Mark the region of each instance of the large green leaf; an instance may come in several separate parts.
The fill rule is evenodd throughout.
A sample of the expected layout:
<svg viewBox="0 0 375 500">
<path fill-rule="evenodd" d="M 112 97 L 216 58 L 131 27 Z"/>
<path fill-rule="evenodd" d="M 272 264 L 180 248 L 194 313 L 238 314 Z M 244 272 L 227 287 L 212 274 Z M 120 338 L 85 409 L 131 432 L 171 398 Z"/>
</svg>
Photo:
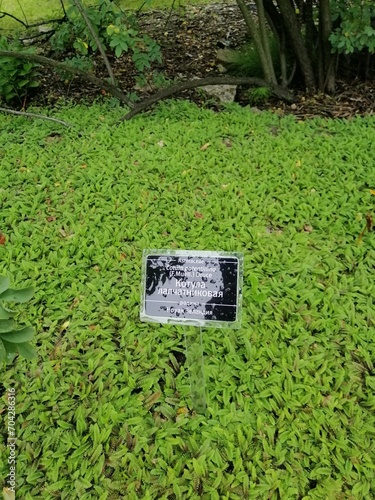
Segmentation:
<svg viewBox="0 0 375 500">
<path fill-rule="evenodd" d="M 0 333 L 10 332 L 16 329 L 17 327 L 17 325 L 13 320 L 9 319 L 0 319 Z"/>
<path fill-rule="evenodd" d="M 18 350 L 19 354 L 25 358 L 25 359 L 30 360 L 34 359 L 38 356 L 36 351 L 29 343 L 25 342 L 26 343 L 21 343 L 17 345 Z"/>
<path fill-rule="evenodd" d="M 0 318 L 1 320 L 6 319 L 8 319 L 14 316 L 15 313 L 12 311 L 5 308 L 0 304 Z"/>
<path fill-rule="evenodd" d="M 0 364 L 4 362 L 2 361 L 5 361 L 7 353 L 4 345 L 1 339 L 0 340 Z"/>
<path fill-rule="evenodd" d="M 8 278 L 4 276 L 0 276 L 0 294 L 7 290 L 10 284 L 9 280 Z"/>
<path fill-rule="evenodd" d="M 18 330 L 7 333 L 0 333 L 0 338 L 5 341 L 11 343 L 23 343 L 28 341 L 32 339 L 34 335 L 34 328 L 28 326 Z"/>
<path fill-rule="evenodd" d="M 9 289 L 4 292 L 0 294 L 0 301 L 12 301 L 20 303 L 22 303 L 26 302 L 32 298 L 34 291 L 32 287 L 30 287 L 23 289 L 19 290 Z"/>
<path fill-rule="evenodd" d="M 17 344 L 12 343 L 5 341 L 7 340 L 2 339 L 1 338 L 2 342 L 6 350 L 7 354 L 14 353 L 18 352 L 17 351 Z"/>
</svg>

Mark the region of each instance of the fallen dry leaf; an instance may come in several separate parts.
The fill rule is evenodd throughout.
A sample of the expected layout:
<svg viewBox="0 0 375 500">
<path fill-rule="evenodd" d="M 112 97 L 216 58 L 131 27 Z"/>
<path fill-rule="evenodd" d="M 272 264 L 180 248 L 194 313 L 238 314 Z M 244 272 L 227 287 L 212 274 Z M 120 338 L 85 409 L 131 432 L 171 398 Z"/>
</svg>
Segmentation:
<svg viewBox="0 0 375 500">
<path fill-rule="evenodd" d="M 203 218 L 203 214 L 199 212 L 194 212 L 194 217 L 198 219 L 202 219 Z"/>
<path fill-rule="evenodd" d="M 5 235 L 1 233 L 0 234 L 0 245 L 5 245 L 6 239 Z"/>
<path fill-rule="evenodd" d="M 374 223 L 372 215 L 369 213 L 367 214 L 366 215 L 366 225 L 367 231 L 371 231 L 374 225 Z"/>
<path fill-rule="evenodd" d="M 162 392 L 160 391 L 158 391 L 146 398 L 144 402 L 144 406 L 148 409 L 150 409 L 160 398 L 162 394 Z"/>
<path fill-rule="evenodd" d="M 120 256 L 120 261 L 124 260 L 126 257 L 127 256 L 123 253 L 121 253 Z"/>
<path fill-rule="evenodd" d="M 370 193 L 375 196 L 375 190 L 374 189 L 370 189 Z"/>
<path fill-rule="evenodd" d="M 15 492 L 6 487 L 4 488 L 3 489 L 3 496 L 4 500 L 15 500 Z"/>
<path fill-rule="evenodd" d="M 177 410 L 177 414 L 179 415 L 181 414 L 185 414 L 189 413 L 189 411 L 187 407 L 181 407 Z"/>
<path fill-rule="evenodd" d="M 303 227 L 304 231 L 310 233 L 313 231 L 313 227 L 310 225 L 305 224 Z"/>
<path fill-rule="evenodd" d="M 206 143 L 202 146 L 201 146 L 200 150 L 203 151 L 207 150 L 210 145 L 209 141 L 208 143 Z"/>
<path fill-rule="evenodd" d="M 68 327 L 70 323 L 70 321 L 68 320 L 64 322 L 62 326 L 61 331 L 65 331 Z"/>
<path fill-rule="evenodd" d="M 54 216 L 49 216 L 46 218 L 48 222 L 51 222 L 56 220 L 56 217 Z"/>
</svg>

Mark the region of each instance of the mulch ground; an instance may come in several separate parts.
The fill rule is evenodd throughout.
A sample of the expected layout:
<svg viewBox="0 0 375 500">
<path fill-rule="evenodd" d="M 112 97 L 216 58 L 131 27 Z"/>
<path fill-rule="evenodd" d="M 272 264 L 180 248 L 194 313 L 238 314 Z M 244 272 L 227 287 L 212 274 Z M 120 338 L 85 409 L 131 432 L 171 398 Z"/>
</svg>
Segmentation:
<svg viewBox="0 0 375 500">
<path fill-rule="evenodd" d="M 148 34 L 160 44 L 163 57 L 162 63 L 154 65 L 153 69 L 162 72 L 166 79 L 187 80 L 193 78 L 220 75 L 219 62 L 216 57 L 218 49 L 222 47 L 236 48 L 246 42 L 246 32 L 243 19 L 236 4 L 230 3 L 218 3 L 209 5 L 184 7 L 171 11 L 161 11 L 155 10 L 141 13 L 139 19 L 141 31 Z M 335 118 L 347 118 L 357 115 L 362 116 L 375 113 L 375 77 L 364 82 L 347 75 L 338 79 L 336 95 L 332 97 L 322 94 L 308 96 L 302 92 L 296 92 L 296 99 L 293 105 L 273 98 L 257 107 L 261 109 L 271 109 L 280 114 L 291 113 L 303 119 L 316 116 Z M 51 72 L 47 69 L 42 72 L 43 76 L 41 87 L 27 104 L 53 105 L 61 96 L 77 102 L 84 100 L 89 102 L 100 97 L 100 91 L 96 87 L 76 79 L 67 84 L 55 77 L 51 77 Z M 111 62 L 120 87 L 129 92 L 137 91 L 141 98 L 146 97 L 155 90 L 149 87 L 140 90 L 136 82 L 136 73 L 130 56 L 124 56 L 117 60 L 113 58 Z M 199 104 L 204 103 L 206 99 L 204 93 L 191 90 L 172 97 L 189 99 Z M 95 62 L 97 76 L 106 77 L 105 67 L 98 57 Z M 238 101 L 244 105 L 248 104 L 244 95 L 238 92 Z"/>
</svg>

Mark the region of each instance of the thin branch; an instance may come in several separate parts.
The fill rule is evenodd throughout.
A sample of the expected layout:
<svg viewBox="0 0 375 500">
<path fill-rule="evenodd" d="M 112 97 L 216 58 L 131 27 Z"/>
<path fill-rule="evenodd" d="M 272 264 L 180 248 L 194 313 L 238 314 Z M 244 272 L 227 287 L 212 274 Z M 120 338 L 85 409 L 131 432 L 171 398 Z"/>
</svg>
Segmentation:
<svg viewBox="0 0 375 500">
<path fill-rule="evenodd" d="M 166 29 L 169 23 L 170 19 L 172 15 L 172 13 L 176 0 L 173 0 L 170 8 L 168 14 L 168 16 L 165 23 L 164 28 L 165 29 Z"/>
<path fill-rule="evenodd" d="M 170 86 L 159 91 L 149 98 L 134 106 L 133 109 L 124 116 L 120 118 L 120 121 L 128 120 L 151 106 L 155 103 L 181 91 L 194 88 L 210 85 L 250 85 L 260 87 L 265 87 L 270 89 L 272 93 L 281 98 L 291 102 L 293 101 L 293 96 L 289 90 L 279 86 L 271 84 L 260 78 L 223 76 L 212 76 L 214 77 L 209 77 L 182 82 Z"/>
<path fill-rule="evenodd" d="M 44 37 L 46 38 L 41 42 L 43 43 L 49 40 L 53 35 L 56 31 L 57 30 L 49 30 L 51 31 L 42 32 L 35 35 L 24 38 L 20 38 L 20 40 L 24 45 L 28 45 L 29 46 L 40 42 L 39 38 Z"/>
<path fill-rule="evenodd" d="M 144 1 L 138 9 L 137 8 L 136 15 L 139 15 L 141 11 L 146 4 L 148 2 Z"/>
<path fill-rule="evenodd" d="M 30 24 L 26 23 L 20 19 L 9 13 L 0 11 L 0 19 L 1 19 L 7 16 L 13 19 L 24 26 L 27 29 L 44 25 L 52 23 L 61 23 L 65 21 L 66 17 L 61 18 L 42 21 L 36 23 Z"/>
<path fill-rule="evenodd" d="M 22 6 L 22 5 L 19 0 L 17 0 L 18 5 L 22 13 L 27 24 L 28 24 L 28 21 L 24 10 Z"/>
<path fill-rule="evenodd" d="M 0 51 L 0 57 L 11 57 L 28 60 L 59 69 L 71 74 L 77 75 L 89 81 L 101 89 L 105 89 L 112 95 L 131 108 L 135 106 L 133 103 L 120 89 L 106 81 L 77 68 L 75 68 L 65 63 L 61 63 L 52 59 L 42 56 L 25 52 Z"/>
<path fill-rule="evenodd" d="M 33 118 L 46 120 L 61 124 L 62 125 L 68 127 L 72 127 L 74 126 L 70 123 L 57 119 L 46 116 L 33 113 L 16 111 L 6 108 L 0 107 L 0 111 L 7 113 L 16 115 L 21 116 Z"/>
<path fill-rule="evenodd" d="M 79 11 L 87 26 L 92 36 L 96 43 L 101 54 L 105 64 L 110 78 L 111 84 L 115 86 L 115 79 L 111 65 L 105 52 L 102 44 L 95 30 L 91 21 L 88 16 L 84 7 L 81 0 L 72 0 Z"/>
<path fill-rule="evenodd" d="M 60 0 L 60 2 L 64 15 L 65 18 L 67 18 L 67 15 L 65 7 L 64 2 L 63 0 Z"/>
<path fill-rule="evenodd" d="M 26 28 L 28 28 L 28 25 L 23 21 L 16 17 L 11 14 L 4 12 L 1 11 L 0 14 L 0 19 L 1 19 L 7 16 L 13 19 L 21 24 Z"/>
</svg>

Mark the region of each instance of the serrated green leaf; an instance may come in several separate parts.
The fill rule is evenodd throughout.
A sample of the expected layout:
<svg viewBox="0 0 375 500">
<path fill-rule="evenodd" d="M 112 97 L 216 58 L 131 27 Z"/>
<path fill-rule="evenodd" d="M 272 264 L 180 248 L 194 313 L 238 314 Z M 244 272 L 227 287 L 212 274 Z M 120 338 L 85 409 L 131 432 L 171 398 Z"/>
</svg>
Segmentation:
<svg viewBox="0 0 375 500">
<path fill-rule="evenodd" d="M 23 343 L 27 342 L 33 338 L 35 333 L 34 328 L 28 326 L 18 330 L 17 330 L 7 333 L 0 333 L 0 338 L 7 342 L 12 343 Z"/>
<path fill-rule="evenodd" d="M 32 287 L 28 287 L 20 290 L 8 289 L 2 293 L 0 295 L 0 301 L 10 301 L 19 303 L 23 303 L 29 301 L 32 297 L 34 293 L 34 291 Z"/>
</svg>

